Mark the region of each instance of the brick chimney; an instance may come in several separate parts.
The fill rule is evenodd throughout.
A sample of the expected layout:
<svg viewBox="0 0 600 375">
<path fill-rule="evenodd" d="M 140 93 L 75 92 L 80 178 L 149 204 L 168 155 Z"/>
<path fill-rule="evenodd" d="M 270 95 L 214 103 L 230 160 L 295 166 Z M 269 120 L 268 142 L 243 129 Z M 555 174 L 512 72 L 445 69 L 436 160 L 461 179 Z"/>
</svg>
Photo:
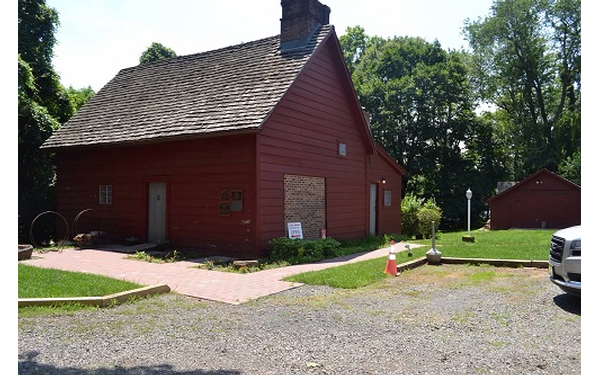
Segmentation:
<svg viewBox="0 0 600 375">
<path fill-rule="evenodd" d="M 307 42 L 317 28 L 323 25 L 329 24 L 330 7 L 322 4 L 317 0 L 281 0 L 282 11 L 281 26 L 281 39 L 280 50 L 294 49 L 301 46 Z"/>
</svg>

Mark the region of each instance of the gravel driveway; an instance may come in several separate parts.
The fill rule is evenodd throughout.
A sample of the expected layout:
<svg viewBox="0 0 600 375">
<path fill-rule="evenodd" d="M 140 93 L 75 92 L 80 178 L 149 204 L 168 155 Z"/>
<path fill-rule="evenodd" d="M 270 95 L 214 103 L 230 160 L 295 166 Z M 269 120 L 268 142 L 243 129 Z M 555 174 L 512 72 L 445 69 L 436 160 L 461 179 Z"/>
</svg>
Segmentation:
<svg viewBox="0 0 600 375">
<path fill-rule="evenodd" d="M 214 302 L 200 301 L 173 294 L 163 295 L 106 309 L 53 316 L 19 318 L 18 374 L 116 375 L 121 374 L 159 375 L 282 374 L 581 374 L 581 304 L 579 299 L 567 296 L 548 280 L 547 270 L 524 268 L 515 269 L 453 265 L 419 267 L 373 286 L 356 290 L 342 290 L 318 286 L 304 286 L 237 306 Z"/>
</svg>

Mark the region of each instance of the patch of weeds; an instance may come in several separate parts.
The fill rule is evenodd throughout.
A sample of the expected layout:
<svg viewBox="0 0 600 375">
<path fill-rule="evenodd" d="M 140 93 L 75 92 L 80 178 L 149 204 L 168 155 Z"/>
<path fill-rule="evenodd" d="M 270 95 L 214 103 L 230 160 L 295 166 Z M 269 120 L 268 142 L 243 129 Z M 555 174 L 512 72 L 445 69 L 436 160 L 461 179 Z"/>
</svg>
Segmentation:
<svg viewBox="0 0 600 375">
<path fill-rule="evenodd" d="M 471 319 L 474 319 L 476 315 L 470 310 L 468 310 L 463 312 L 455 314 L 451 319 L 452 320 L 457 322 L 463 325 L 468 323 Z"/>
<path fill-rule="evenodd" d="M 196 268 L 225 272 L 238 273 L 243 274 L 257 272 L 265 270 L 278 268 L 285 267 L 291 265 L 287 262 L 283 261 L 273 261 L 271 262 L 263 260 L 259 261 L 259 265 L 257 267 L 253 266 L 236 267 L 232 262 L 217 263 L 211 260 L 207 260 L 206 262 L 195 267 Z"/>
<path fill-rule="evenodd" d="M 485 281 L 490 281 L 494 279 L 496 277 L 497 273 L 492 269 L 485 270 L 488 266 L 479 266 L 483 268 L 485 269 L 480 271 L 478 271 L 470 275 L 469 275 L 468 279 L 473 282 L 477 283 Z"/>
<path fill-rule="evenodd" d="M 144 261 L 152 263 L 171 263 L 179 261 L 183 259 L 181 255 L 177 250 L 167 252 L 161 256 L 157 256 L 149 254 L 144 251 L 138 251 L 132 255 L 127 255 L 126 259 L 131 259 L 135 260 Z"/>
<path fill-rule="evenodd" d="M 417 298 L 421 296 L 422 294 L 422 292 L 421 291 L 413 290 L 406 290 L 408 291 L 403 291 L 403 294 L 407 296 L 414 297 L 412 298 Z"/>
<path fill-rule="evenodd" d="M 135 260 L 144 261 L 152 263 L 163 263 L 163 260 L 155 257 L 146 253 L 145 251 L 137 251 L 135 254 L 126 256 L 127 259 L 131 259 Z"/>
<path fill-rule="evenodd" d="M 495 312 L 491 314 L 491 318 L 498 322 L 499 323 L 504 326 L 508 326 L 510 322 L 510 316 L 507 314 L 503 314 L 495 313 Z"/>
<path fill-rule="evenodd" d="M 164 259 L 166 263 L 171 263 L 176 262 L 182 260 L 182 259 L 179 252 L 176 250 L 171 251 L 173 252 L 168 253 L 166 257 Z"/>
</svg>

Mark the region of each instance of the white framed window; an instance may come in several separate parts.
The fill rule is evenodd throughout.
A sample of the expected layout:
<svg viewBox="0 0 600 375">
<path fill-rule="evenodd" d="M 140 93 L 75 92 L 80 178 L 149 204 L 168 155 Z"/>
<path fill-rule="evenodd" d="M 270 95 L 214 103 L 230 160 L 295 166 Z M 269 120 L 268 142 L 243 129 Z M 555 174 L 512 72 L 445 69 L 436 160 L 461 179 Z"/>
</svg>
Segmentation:
<svg viewBox="0 0 600 375">
<path fill-rule="evenodd" d="M 392 205 L 392 191 L 390 190 L 384 190 L 384 206 L 388 207 Z"/>
<path fill-rule="evenodd" d="M 347 156 L 346 144 L 344 143 L 338 143 L 338 155 L 343 156 Z"/>
<path fill-rule="evenodd" d="M 99 204 L 112 204 L 112 185 L 99 185 Z"/>
</svg>

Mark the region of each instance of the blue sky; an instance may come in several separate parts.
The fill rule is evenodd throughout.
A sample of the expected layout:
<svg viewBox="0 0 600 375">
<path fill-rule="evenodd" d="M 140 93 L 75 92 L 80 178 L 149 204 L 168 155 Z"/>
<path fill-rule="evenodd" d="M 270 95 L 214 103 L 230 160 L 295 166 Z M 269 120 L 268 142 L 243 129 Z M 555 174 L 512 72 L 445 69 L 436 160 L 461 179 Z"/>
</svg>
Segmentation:
<svg viewBox="0 0 600 375">
<path fill-rule="evenodd" d="M 279 34 L 279 24 L 281 16 L 280 0 L 231 0 L 227 1 L 189 0 L 46 0 L 47 4 L 59 12 L 60 25 L 56 34 L 57 42 L 53 64 L 64 86 L 78 88 L 90 86 L 97 91 L 116 75 L 120 69 L 138 65 L 141 53 L 155 41 L 172 49 L 179 55 L 198 53 Z M 489 14 L 493 0 L 369 0 L 320 0 L 331 8 L 330 23 L 334 25 L 338 36 L 343 35 L 347 27 L 361 25 L 368 35 L 385 37 L 402 36 L 419 36 L 431 42 L 437 38 L 445 49 L 469 48 L 460 33 L 465 19 L 483 18 Z"/>
</svg>

